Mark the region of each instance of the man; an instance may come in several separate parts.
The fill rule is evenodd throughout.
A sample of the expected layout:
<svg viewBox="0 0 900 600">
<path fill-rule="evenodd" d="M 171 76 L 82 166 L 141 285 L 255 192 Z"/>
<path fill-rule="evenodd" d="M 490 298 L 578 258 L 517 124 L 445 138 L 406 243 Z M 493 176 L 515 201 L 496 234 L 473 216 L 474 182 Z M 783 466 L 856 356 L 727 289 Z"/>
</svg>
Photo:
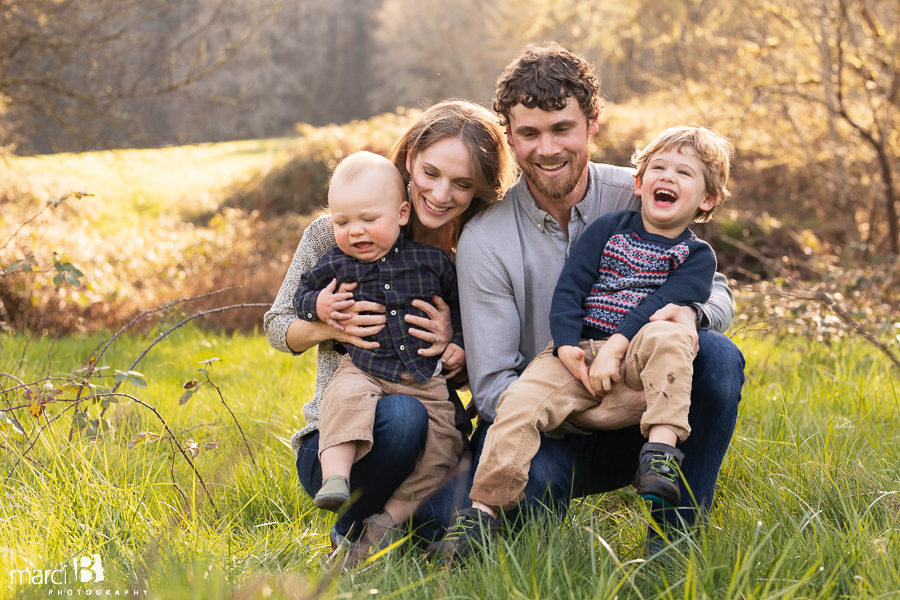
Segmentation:
<svg viewBox="0 0 900 600">
<path fill-rule="evenodd" d="M 589 162 L 589 139 L 598 132 L 599 86 L 590 64 L 555 44 L 528 48 L 500 74 L 494 103 L 523 174 L 502 200 L 472 219 L 464 229 L 456 252 L 470 388 L 481 421 L 472 439 L 476 466 L 487 427 L 495 416 L 498 399 L 534 357 L 550 343 L 549 314 L 554 287 L 571 248 L 594 218 L 613 211 L 639 209 L 631 169 Z M 694 331 L 696 355 L 689 418 L 692 434 L 682 446 L 687 457 L 681 468 L 690 490 L 682 484 L 680 508 L 662 512 L 665 524 L 693 523 L 699 511 L 711 505 L 719 468 L 734 430 L 743 377 L 743 357 L 734 344 L 722 334 L 733 318 L 733 299 L 723 276 L 717 273 L 710 299 L 700 307 L 665 305 L 652 319 L 678 322 Z M 641 394 L 620 386 L 602 400 L 613 418 L 600 419 L 589 410 L 574 416 L 557 431 L 542 435 L 540 449 L 532 462 L 521 508 L 550 507 L 555 514 L 564 515 L 571 498 L 618 489 L 631 483 L 644 439 L 637 424 L 645 407 Z M 444 541 L 430 548 L 445 555 L 465 550 L 498 524 L 471 508 L 459 512 L 458 526 L 451 527 Z"/>
</svg>

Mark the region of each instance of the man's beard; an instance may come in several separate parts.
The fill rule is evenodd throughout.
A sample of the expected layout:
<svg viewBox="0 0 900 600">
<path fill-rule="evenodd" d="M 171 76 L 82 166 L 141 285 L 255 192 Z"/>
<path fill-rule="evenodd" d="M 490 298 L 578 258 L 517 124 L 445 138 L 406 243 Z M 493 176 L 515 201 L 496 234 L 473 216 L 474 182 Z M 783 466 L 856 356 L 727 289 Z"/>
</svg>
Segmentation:
<svg viewBox="0 0 900 600">
<path fill-rule="evenodd" d="M 582 160 L 581 164 L 573 165 L 572 159 L 577 159 L 577 156 L 572 156 L 567 165 L 567 173 L 562 177 L 548 177 L 530 160 L 526 169 L 522 169 L 526 172 L 526 178 L 537 191 L 549 199 L 556 200 L 566 197 L 576 187 L 585 171 L 587 164 L 587 156 Z"/>
</svg>

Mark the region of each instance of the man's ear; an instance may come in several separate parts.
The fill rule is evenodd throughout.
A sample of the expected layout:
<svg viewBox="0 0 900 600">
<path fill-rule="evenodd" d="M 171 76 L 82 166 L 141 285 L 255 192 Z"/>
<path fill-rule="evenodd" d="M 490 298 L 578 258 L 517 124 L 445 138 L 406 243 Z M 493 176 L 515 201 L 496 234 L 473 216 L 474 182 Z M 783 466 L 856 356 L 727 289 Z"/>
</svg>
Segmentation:
<svg viewBox="0 0 900 600">
<path fill-rule="evenodd" d="M 410 217 L 411 209 L 410 202 L 405 200 L 401 203 L 400 210 L 400 225 L 405 226 L 408 222 Z"/>
<path fill-rule="evenodd" d="M 510 127 L 508 124 L 505 128 L 505 133 L 507 142 L 509 146 L 513 145 Z"/>
<path fill-rule="evenodd" d="M 589 135 L 596 135 L 599 131 L 599 122 L 598 122 L 600 111 L 599 107 L 595 106 L 592 109 L 591 115 L 588 119 L 588 131 Z"/>
</svg>

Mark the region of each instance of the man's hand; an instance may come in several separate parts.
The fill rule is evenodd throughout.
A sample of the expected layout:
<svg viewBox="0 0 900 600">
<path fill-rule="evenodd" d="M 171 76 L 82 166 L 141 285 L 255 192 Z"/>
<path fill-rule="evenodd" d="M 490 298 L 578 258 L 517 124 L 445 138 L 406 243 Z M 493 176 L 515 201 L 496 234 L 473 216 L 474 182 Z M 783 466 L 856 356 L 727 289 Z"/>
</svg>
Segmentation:
<svg viewBox="0 0 900 600">
<path fill-rule="evenodd" d="M 448 344 L 441 357 L 444 370 L 444 375 L 446 379 L 450 379 L 459 373 L 465 365 L 465 353 L 464 349 L 454 343 Z"/>
<path fill-rule="evenodd" d="M 613 430 L 635 425 L 640 423 L 643 414 L 646 410 L 646 400 L 643 392 L 629 388 L 623 383 L 614 385 L 611 392 L 604 396 L 601 403 L 596 406 L 569 416 L 566 420 L 579 428 L 591 430 Z"/>
<path fill-rule="evenodd" d="M 589 375 L 592 385 L 596 392 L 605 395 L 612 390 L 614 383 L 619 383 L 623 379 L 620 369 L 630 341 L 622 334 L 616 333 L 603 343 L 590 366 Z"/>
<path fill-rule="evenodd" d="M 579 346 L 563 345 L 557 348 L 557 355 L 572 375 L 574 377 L 582 382 L 592 396 L 596 396 L 597 392 L 592 384 L 588 368 L 585 359 L 585 353 Z"/>
<path fill-rule="evenodd" d="M 339 331 L 343 331 L 344 327 L 341 322 L 351 318 L 352 314 L 345 312 L 341 312 L 354 305 L 353 294 L 346 289 L 356 287 L 355 283 L 341 286 L 341 291 L 335 292 L 337 285 L 337 279 L 332 279 L 332 281 L 324 288 L 319 293 L 316 300 L 316 311 L 318 318 Z"/>
<path fill-rule="evenodd" d="M 650 317 L 650 321 L 667 321 L 683 325 L 691 332 L 693 343 L 694 354 L 696 355 L 699 350 L 699 337 L 697 331 L 697 311 L 693 307 L 687 306 L 682 306 L 669 303 L 658 310 Z"/>
</svg>

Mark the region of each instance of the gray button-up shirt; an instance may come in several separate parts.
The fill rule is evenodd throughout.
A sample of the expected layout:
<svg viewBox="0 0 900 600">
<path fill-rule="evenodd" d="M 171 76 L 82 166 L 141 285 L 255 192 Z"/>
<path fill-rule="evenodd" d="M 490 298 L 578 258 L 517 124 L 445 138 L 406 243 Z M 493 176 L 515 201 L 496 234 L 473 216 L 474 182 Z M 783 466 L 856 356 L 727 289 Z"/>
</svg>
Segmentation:
<svg viewBox="0 0 900 600">
<path fill-rule="evenodd" d="M 640 210 L 640 200 L 633 194 L 634 182 L 631 169 L 598 163 L 589 163 L 589 184 L 584 199 L 571 209 L 568 232 L 563 232 L 558 223 L 546 212 L 538 208 L 523 176 L 507 193 L 502 201 L 494 204 L 468 222 L 457 245 L 457 264 L 463 332 L 466 343 L 466 360 L 473 400 L 481 418 L 493 421 L 500 396 L 525 368 L 550 342 L 549 311 L 555 285 L 570 250 L 589 224 L 600 215 L 619 210 Z M 702 308 L 704 320 L 713 329 L 725 331 L 734 317 L 733 298 L 724 277 L 717 273 L 711 298 Z"/>
</svg>

